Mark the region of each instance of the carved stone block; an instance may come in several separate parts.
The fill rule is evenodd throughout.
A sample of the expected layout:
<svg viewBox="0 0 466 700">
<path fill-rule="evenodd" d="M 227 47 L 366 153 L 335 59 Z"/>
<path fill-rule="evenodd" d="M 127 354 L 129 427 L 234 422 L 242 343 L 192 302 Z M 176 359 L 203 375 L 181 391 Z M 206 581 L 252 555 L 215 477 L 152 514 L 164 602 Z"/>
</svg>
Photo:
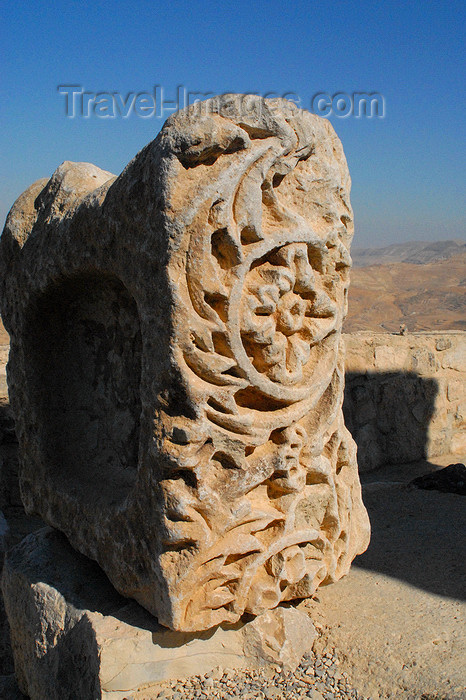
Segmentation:
<svg viewBox="0 0 466 700">
<path fill-rule="evenodd" d="M 9 386 L 19 431 L 21 492 L 26 508 L 65 533 L 75 548 L 99 562 L 119 592 L 136 599 L 169 628 L 196 631 L 236 620 L 246 611 L 255 615 L 284 601 L 307 596 L 346 573 L 354 556 L 368 546 L 369 526 L 360 491 L 354 442 L 343 424 L 342 409 L 344 371 L 340 332 L 346 304 L 350 264 L 349 247 L 353 232 L 349 175 L 341 144 L 329 123 L 284 101 L 231 95 L 213 99 L 170 117 L 155 140 L 145 147 L 117 178 L 87 163 L 63 163 L 49 179 L 34 184 L 13 204 L 1 241 L 2 314 L 11 338 Z"/>
<path fill-rule="evenodd" d="M 8 553 L 2 578 L 2 592 L 8 617 L 17 681 L 24 695 L 31 700 L 131 700 L 135 697 L 152 700 L 159 697 L 160 682 L 204 675 L 219 666 L 226 669 L 253 669 L 273 664 L 288 672 L 296 670 L 304 654 L 310 650 L 317 636 L 313 622 L 304 610 L 281 606 L 247 621 L 201 632 L 175 632 L 159 626 L 155 618 L 135 603 L 119 596 L 98 566 L 72 549 L 62 534 L 47 527 L 32 533 Z M 12 695 L 5 693 L 4 700 L 15 700 Z M 185 698 L 193 697 L 186 689 Z"/>
</svg>

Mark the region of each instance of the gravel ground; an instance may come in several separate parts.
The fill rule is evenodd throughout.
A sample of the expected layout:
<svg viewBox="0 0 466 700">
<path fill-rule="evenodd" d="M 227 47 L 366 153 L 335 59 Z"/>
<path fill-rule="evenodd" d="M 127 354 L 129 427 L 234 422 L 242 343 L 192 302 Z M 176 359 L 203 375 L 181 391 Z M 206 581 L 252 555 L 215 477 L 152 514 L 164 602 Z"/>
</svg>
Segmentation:
<svg viewBox="0 0 466 700">
<path fill-rule="evenodd" d="M 173 681 L 149 687 L 127 698 L 127 700 L 201 700 L 218 698 L 222 700 L 231 700 L 239 698 L 243 700 L 299 700 L 305 698 L 311 700 L 370 700 L 352 688 L 348 674 L 340 669 L 336 651 L 327 649 L 318 658 L 312 651 L 305 655 L 295 672 L 282 671 L 278 665 L 260 669 L 232 670 L 217 669 L 203 676 L 195 676 L 183 681 Z"/>
</svg>

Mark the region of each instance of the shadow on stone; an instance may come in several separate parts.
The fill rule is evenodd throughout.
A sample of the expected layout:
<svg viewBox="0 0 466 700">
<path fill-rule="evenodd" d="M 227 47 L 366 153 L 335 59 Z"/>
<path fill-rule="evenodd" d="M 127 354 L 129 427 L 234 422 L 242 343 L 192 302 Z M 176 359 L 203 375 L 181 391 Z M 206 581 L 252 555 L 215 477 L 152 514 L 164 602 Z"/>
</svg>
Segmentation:
<svg viewBox="0 0 466 700">
<path fill-rule="evenodd" d="M 136 302 L 120 280 L 108 274 L 87 273 L 73 276 L 53 285 L 32 304 L 25 324 L 24 339 L 28 360 L 26 371 L 27 387 L 34 410 L 40 418 L 40 425 L 34 437 L 42 452 L 48 475 L 53 481 L 55 491 L 63 488 L 65 495 L 71 489 L 78 491 L 96 507 L 104 507 L 109 502 L 114 506 L 125 498 L 135 481 L 138 461 L 141 363 L 141 334 Z"/>
<path fill-rule="evenodd" d="M 344 409 L 346 422 L 358 446 L 358 462 L 362 474 L 363 498 L 370 517 L 372 534 L 370 546 L 364 554 L 356 558 L 354 565 L 403 580 L 412 585 L 439 595 L 455 598 L 466 598 L 465 579 L 466 550 L 464 536 L 466 525 L 464 500 L 458 495 L 416 489 L 407 485 L 416 477 L 436 472 L 439 468 L 425 459 L 428 449 L 430 423 L 434 415 L 438 384 L 435 379 L 423 377 L 414 372 L 346 373 L 346 383 Z"/>
<path fill-rule="evenodd" d="M 11 638 L 19 687 L 32 698 L 55 700 L 105 697 L 120 700 L 147 683 L 151 684 L 172 678 L 178 679 L 206 673 L 218 666 L 225 668 L 255 667 L 273 663 L 291 671 L 295 670 L 304 653 L 310 649 L 316 636 L 315 628 L 308 615 L 290 605 L 273 610 L 251 620 L 233 625 L 223 624 L 212 629 L 195 633 L 177 632 L 161 627 L 155 618 L 137 604 L 118 595 L 97 565 L 74 551 L 62 534 L 47 527 L 28 536 L 7 555 L 2 580 L 2 588 L 11 629 Z"/>
<path fill-rule="evenodd" d="M 438 383 L 435 379 L 423 377 L 414 372 L 346 372 L 344 407 L 345 422 L 358 446 L 358 464 L 361 473 L 373 470 L 387 464 L 401 464 L 425 458 L 427 454 L 428 430 L 435 408 L 435 402 L 438 391 Z"/>
<path fill-rule="evenodd" d="M 466 495 L 466 466 L 461 463 L 456 463 L 430 473 L 414 478 L 410 483 L 410 485 L 420 489 L 430 490 L 434 490 L 446 493 L 455 493 L 459 495 Z"/>
</svg>

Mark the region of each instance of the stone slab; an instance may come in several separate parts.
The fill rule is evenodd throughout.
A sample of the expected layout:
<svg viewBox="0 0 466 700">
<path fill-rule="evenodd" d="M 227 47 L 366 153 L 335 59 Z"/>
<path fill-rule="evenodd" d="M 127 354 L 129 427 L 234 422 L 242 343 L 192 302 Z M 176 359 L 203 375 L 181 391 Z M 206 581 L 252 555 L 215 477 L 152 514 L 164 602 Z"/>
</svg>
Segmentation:
<svg viewBox="0 0 466 700">
<path fill-rule="evenodd" d="M 202 675 L 216 668 L 252 668 L 272 663 L 293 671 L 305 652 L 311 648 L 316 636 L 314 625 L 305 613 L 292 607 L 272 609 L 250 621 L 221 626 L 199 633 L 179 633 L 161 627 L 149 613 L 133 601 L 128 601 L 115 591 L 98 565 L 74 551 L 62 534 L 47 527 L 28 536 L 8 554 L 5 562 L 2 586 L 10 626 L 16 673 L 20 689 L 33 700 L 96 700 L 102 698 L 121 700 L 142 686 L 170 679 L 182 679 L 194 675 Z"/>
</svg>

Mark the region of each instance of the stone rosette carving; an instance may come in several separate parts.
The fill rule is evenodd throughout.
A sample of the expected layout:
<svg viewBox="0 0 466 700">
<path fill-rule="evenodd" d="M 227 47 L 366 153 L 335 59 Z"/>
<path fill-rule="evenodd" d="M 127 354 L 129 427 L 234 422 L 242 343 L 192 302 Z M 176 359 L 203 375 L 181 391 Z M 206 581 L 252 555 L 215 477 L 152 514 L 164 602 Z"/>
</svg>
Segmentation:
<svg viewBox="0 0 466 700">
<path fill-rule="evenodd" d="M 349 571 L 350 561 L 368 545 L 369 523 L 361 498 L 355 447 L 342 419 L 344 369 L 340 332 L 345 311 L 351 261 L 348 251 L 353 232 L 349 175 L 341 144 L 329 123 L 284 101 L 249 97 L 247 110 L 237 95 L 213 99 L 170 117 L 155 140 L 145 147 L 117 178 L 89 164 L 63 163 L 49 180 L 33 184 L 12 206 L 1 241 L 3 317 L 12 339 L 9 372 L 10 393 L 18 421 L 21 457 L 20 480 L 25 507 L 65 533 L 74 547 L 99 562 L 118 591 L 137 600 L 167 626 L 179 630 L 198 630 L 237 620 L 245 612 L 257 614 L 284 601 L 310 596 L 319 585 L 333 582 Z"/>
</svg>

